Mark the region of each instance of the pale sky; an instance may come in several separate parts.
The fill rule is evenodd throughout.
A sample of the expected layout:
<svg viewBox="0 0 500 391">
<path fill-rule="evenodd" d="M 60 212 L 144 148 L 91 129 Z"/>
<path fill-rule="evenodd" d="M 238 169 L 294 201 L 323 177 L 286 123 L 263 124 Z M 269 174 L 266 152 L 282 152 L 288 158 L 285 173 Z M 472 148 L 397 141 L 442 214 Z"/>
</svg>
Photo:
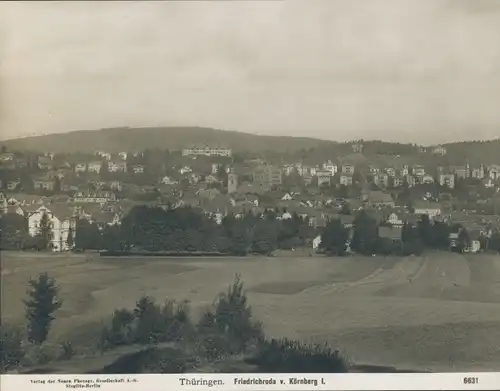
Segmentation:
<svg viewBox="0 0 500 391">
<path fill-rule="evenodd" d="M 39 134 L 124 126 L 202 126 L 274 135 L 308 136 L 342 141 L 358 138 L 434 143 L 464 139 L 484 139 L 500 137 L 500 0 L 363 0 L 233 1 L 125 2 L 1 2 L 0 8 L 0 139 Z"/>
</svg>

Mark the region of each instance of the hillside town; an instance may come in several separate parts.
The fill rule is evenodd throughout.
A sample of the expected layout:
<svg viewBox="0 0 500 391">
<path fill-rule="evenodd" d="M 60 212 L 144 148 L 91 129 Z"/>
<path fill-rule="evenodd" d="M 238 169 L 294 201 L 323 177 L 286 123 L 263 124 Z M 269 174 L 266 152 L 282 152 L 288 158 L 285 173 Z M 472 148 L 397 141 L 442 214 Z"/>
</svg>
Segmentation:
<svg viewBox="0 0 500 391">
<path fill-rule="evenodd" d="M 9 151 L 4 147 L 0 155 L 0 212 L 2 216 L 2 247 L 25 248 L 21 241 L 6 246 L 6 238 L 14 236 L 12 218 L 25 224 L 30 237 L 38 236 L 42 219 L 47 219 L 50 227 L 50 249 L 57 252 L 74 249 L 78 222 L 84 221 L 102 230 L 106 227 L 118 226 L 135 206 L 147 206 L 169 210 L 184 207 L 194 208 L 219 224 L 229 215 L 237 219 L 248 214 L 261 216 L 271 210 L 275 219 L 283 221 L 298 216 L 311 230 L 303 245 L 316 251 L 319 247 L 321 230 L 332 220 L 339 220 L 347 230 L 352 230 L 356 213 L 363 210 L 377 222 L 380 236 L 399 242 L 405 225 L 415 225 L 425 215 L 433 222 L 441 222 L 457 226 L 467 231 L 470 240 L 464 251 L 475 252 L 483 251 L 489 237 L 500 231 L 500 164 L 486 164 L 470 165 L 465 159 L 462 165 L 434 165 L 427 156 L 446 157 L 447 149 L 441 145 L 430 148 L 417 147 L 422 158 L 418 163 L 408 163 L 403 156 L 392 156 L 384 162 L 363 154 L 363 143 L 352 142 L 344 156 L 334 156 L 321 162 L 311 162 L 310 158 L 276 158 L 270 161 L 261 156 L 235 153 L 229 148 L 205 145 L 191 146 L 179 151 L 162 151 L 158 150 L 61 154 Z M 450 244 L 453 239 L 459 233 L 450 233 Z"/>
</svg>

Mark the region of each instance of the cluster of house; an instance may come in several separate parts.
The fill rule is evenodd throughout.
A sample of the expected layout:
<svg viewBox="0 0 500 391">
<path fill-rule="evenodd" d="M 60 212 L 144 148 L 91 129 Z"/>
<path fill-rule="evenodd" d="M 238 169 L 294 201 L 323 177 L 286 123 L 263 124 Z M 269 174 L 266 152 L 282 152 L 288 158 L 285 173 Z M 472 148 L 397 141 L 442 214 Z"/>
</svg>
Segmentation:
<svg viewBox="0 0 500 391">
<path fill-rule="evenodd" d="M 402 243 L 402 232 L 405 224 L 410 224 L 416 227 L 421 216 L 428 215 L 431 221 L 443 222 L 452 225 L 456 225 L 460 227 L 456 231 L 449 234 L 449 249 L 460 248 L 460 232 L 466 229 L 469 241 L 463 250 L 464 252 L 475 253 L 481 251 L 481 237 L 487 238 L 492 236 L 492 232 L 500 230 L 500 216 L 470 214 L 461 212 L 444 211 L 440 204 L 419 203 L 412 213 L 403 208 L 394 207 L 376 211 L 372 210 L 368 213 L 378 222 L 378 233 L 381 238 L 388 239 L 395 243 Z M 340 219 L 344 227 L 349 230 L 349 234 L 347 243 L 347 251 L 350 252 L 350 245 L 354 232 L 354 228 L 352 224 L 353 216 L 331 216 Z M 312 242 L 313 249 L 317 249 L 321 243 L 321 235 L 318 235 Z"/>
<path fill-rule="evenodd" d="M 126 212 L 127 208 L 126 202 L 117 203 L 100 200 L 90 200 L 96 202 L 86 202 L 74 197 L 74 199 L 62 196 L 44 197 L 26 194 L 15 194 L 8 196 L 0 191 L 0 216 L 6 214 L 16 214 L 26 218 L 28 225 L 28 231 L 31 236 L 36 236 L 39 232 L 41 219 L 45 214 L 48 220 L 48 224 L 51 230 L 50 241 L 51 248 L 55 251 L 62 251 L 69 250 L 68 243 L 68 237 L 71 233 L 74 239 L 76 235 L 76 223 L 78 219 L 87 219 L 90 223 L 97 224 L 101 230 L 105 225 L 111 225 L 120 224 L 121 218 Z"/>
<path fill-rule="evenodd" d="M 301 163 L 280 165 L 271 165 L 259 159 L 247 162 L 242 166 L 212 162 L 201 170 L 193 163 L 198 156 L 221 157 L 231 157 L 232 152 L 229 148 L 201 147 L 183 149 L 182 155 L 188 158 L 182 165 L 173 167 L 168 175 L 161 175 L 156 182 L 148 185 L 140 185 L 104 178 L 100 175 L 103 169 L 109 172 L 125 172 L 130 171 L 138 177 L 145 172 L 146 166 L 139 164 L 126 164 L 130 153 L 122 152 L 117 154 L 101 151 L 95 153 L 96 160 L 57 163 L 52 153 L 37 157 L 36 164 L 43 175 L 33 180 L 33 188 L 55 192 L 57 183 L 61 192 L 50 197 L 19 193 L 20 180 L 10 180 L 1 185 L 9 195 L 1 194 L 0 213 L 16 213 L 27 218 L 31 235 L 37 231 L 41 217 L 44 213 L 49 216 L 54 230 L 53 245 L 54 250 L 67 250 L 67 235 L 79 217 L 101 226 L 119 224 L 121 219 L 136 202 L 118 197 L 125 190 L 135 189 L 139 193 L 153 192 L 159 196 L 153 201 L 143 202 L 165 207 L 191 206 L 202 209 L 220 223 L 225 215 L 232 214 L 238 217 L 249 211 L 259 213 L 271 208 L 277 210 L 277 219 L 289 219 L 295 213 L 305 219 L 314 227 L 322 227 L 330 218 L 339 218 L 348 227 L 352 225 L 353 217 L 341 212 L 346 200 L 351 210 L 364 208 L 370 211 L 381 225 L 382 235 L 398 236 L 398 231 L 404 222 L 418 221 L 419 216 L 425 214 L 434 219 L 460 222 L 474 235 L 478 232 L 483 235 L 499 227 L 498 215 L 491 218 L 474 214 L 458 217 L 457 212 L 451 212 L 447 207 L 424 198 L 416 203 L 411 214 L 406 207 L 397 207 L 392 197 L 386 190 L 435 183 L 445 187 L 454 188 L 459 179 L 476 178 L 486 187 L 500 188 L 500 165 L 472 167 L 468 165 L 452 167 L 438 167 L 432 170 L 420 165 L 393 167 L 380 167 L 375 165 L 359 166 L 355 164 L 326 161 L 322 165 L 310 166 Z M 359 198 L 345 200 L 326 195 L 321 190 L 323 186 L 340 185 L 351 186 L 356 180 L 362 184 L 373 183 L 379 190 L 373 190 L 367 185 Z M 15 154 L 1 153 L 0 159 L 1 164 L 12 162 L 18 168 L 24 164 Z M 306 186 L 284 186 L 285 178 L 297 175 Z M 66 178 L 84 176 L 87 183 L 74 184 Z M 362 152 L 363 144 L 353 144 L 353 152 Z M 436 154 L 445 154 L 447 150 L 437 147 L 432 152 Z M 221 178 L 220 171 L 223 167 L 227 175 L 226 182 Z M 133 158 L 140 158 L 141 153 L 133 153 Z"/>
<path fill-rule="evenodd" d="M 473 242 L 471 251 L 478 251 L 478 238 L 482 235 L 488 236 L 495 230 L 500 230 L 500 215 L 480 215 L 473 213 L 451 211 L 439 203 L 426 200 L 418 200 L 411 211 L 406 206 L 397 206 L 390 195 L 381 191 L 364 191 L 359 199 L 344 199 L 332 197 L 316 192 L 288 192 L 276 190 L 256 193 L 261 188 L 251 184 L 254 189 L 249 190 L 246 184 L 237 186 L 237 178 L 235 174 L 235 183 L 228 182 L 228 191 L 232 186 L 233 192 L 223 192 L 214 188 L 202 188 L 187 190 L 176 190 L 173 186 L 171 192 L 162 195 L 161 200 L 147 203 L 127 200 L 119 200 L 104 192 L 91 197 L 76 192 L 73 197 L 63 196 L 43 197 L 24 194 L 0 195 L 0 213 L 14 213 L 24 216 L 27 220 L 30 234 L 34 236 L 38 231 L 42 215 L 47 214 L 53 231 L 52 238 L 52 247 L 54 251 L 63 251 L 68 249 L 67 240 L 69 233 L 77 234 L 75 229 L 77 219 L 85 219 L 101 229 L 107 225 L 119 225 L 123 217 L 134 205 L 145 204 L 167 208 L 189 206 L 200 209 L 220 224 L 225 216 L 230 214 L 238 218 L 249 212 L 260 214 L 270 209 L 274 209 L 277 219 L 286 220 L 297 214 L 315 229 L 323 226 L 331 219 L 340 219 L 346 228 L 352 228 L 356 210 L 366 209 L 380 225 L 380 235 L 395 240 L 401 240 L 401 229 L 405 223 L 417 223 L 421 215 L 428 215 L 432 220 L 460 224 L 467 229 Z M 344 210 L 346 203 L 351 213 L 347 215 Z"/>
<path fill-rule="evenodd" d="M 470 167 L 469 165 L 444 167 L 425 167 L 421 165 L 379 166 L 371 164 L 361 169 L 354 164 L 327 161 L 320 165 L 310 166 L 300 163 L 272 166 L 265 164 L 254 164 L 250 172 L 254 184 L 260 184 L 264 188 L 280 186 L 284 177 L 294 173 L 298 174 L 306 185 L 311 185 L 315 179 L 318 187 L 336 184 L 347 186 L 353 185 L 356 170 L 362 180 L 371 182 L 381 189 L 409 187 L 425 184 L 438 183 L 442 186 L 452 189 L 456 187 L 457 180 L 471 178 L 479 179 L 485 187 L 500 187 L 500 165 Z M 37 157 L 36 164 L 41 173 L 33 181 L 33 189 L 53 191 L 57 188 L 65 192 L 78 190 L 67 179 L 73 175 L 95 175 L 97 179 L 103 171 L 111 173 L 127 173 L 140 176 L 146 172 L 146 165 L 126 162 L 130 154 L 134 157 L 141 157 L 142 153 L 138 152 L 130 153 L 122 152 L 115 154 L 104 151 L 98 151 L 94 154 L 95 160 L 82 160 L 71 163 L 67 162 L 55 162 L 54 155 L 49 153 Z M 199 172 L 188 164 L 184 166 L 171 168 L 169 175 L 165 175 L 158 179 L 158 184 L 173 185 L 184 179 L 193 184 L 203 181 L 213 184 L 220 182 L 217 177 L 218 165 L 214 163 L 209 174 Z M 232 152 L 231 148 L 205 146 L 182 149 L 182 156 L 193 159 L 200 156 L 231 158 Z M 20 169 L 27 166 L 27 159 L 10 152 L 0 153 L 0 164 L 2 168 Z M 22 182 L 18 177 L 2 183 L 2 188 L 14 192 Z M 436 154 L 446 154 L 446 148 L 439 146 L 431 151 Z M 352 145 L 353 151 L 361 152 L 364 144 L 356 143 Z"/>
<path fill-rule="evenodd" d="M 413 187 L 417 185 L 439 183 L 440 186 L 446 187 L 451 189 L 455 188 L 457 180 L 472 178 L 480 180 L 485 187 L 494 187 L 500 185 L 500 165 L 480 166 L 472 169 L 468 164 L 461 166 L 439 167 L 430 172 L 422 165 L 407 166 L 403 164 L 400 168 L 392 167 L 378 167 L 374 165 L 369 165 L 367 169 L 360 174 L 377 186 L 384 189 L 391 188 L 400 188 L 404 186 Z M 339 184 L 349 186 L 353 184 L 353 178 L 355 171 L 355 165 L 349 164 L 338 165 L 328 161 L 321 166 L 306 166 L 300 163 L 287 165 L 284 168 L 284 174 L 289 175 L 294 172 L 301 176 L 306 184 L 310 184 L 315 176 L 318 181 L 318 186 L 331 185 L 333 178 L 337 177 Z"/>
</svg>

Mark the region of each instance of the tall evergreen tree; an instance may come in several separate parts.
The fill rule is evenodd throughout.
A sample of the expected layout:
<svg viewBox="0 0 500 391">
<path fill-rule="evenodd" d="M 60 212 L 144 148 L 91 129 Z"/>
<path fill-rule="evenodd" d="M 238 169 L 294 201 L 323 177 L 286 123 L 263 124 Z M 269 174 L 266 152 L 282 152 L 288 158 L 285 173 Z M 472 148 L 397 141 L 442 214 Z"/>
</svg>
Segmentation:
<svg viewBox="0 0 500 391">
<path fill-rule="evenodd" d="M 434 245 L 433 234 L 433 227 L 432 227 L 430 219 L 428 215 L 425 214 L 421 216 L 420 220 L 417 225 L 420 239 L 421 239 L 425 246 L 426 246 L 430 247 Z"/>
<path fill-rule="evenodd" d="M 406 222 L 403 226 L 401 233 L 401 239 L 403 243 L 410 241 L 412 237 L 413 232 L 413 228 L 410 224 Z"/>
<path fill-rule="evenodd" d="M 100 249 L 101 243 L 101 234 L 96 224 L 90 224 L 87 220 L 83 219 L 79 219 L 76 223 L 75 233 L 74 238 L 74 247 L 79 250 L 95 249 L 94 250 Z"/>
<path fill-rule="evenodd" d="M 354 251 L 367 255 L 374 253 L 377 245 L 378 237 L 378 226 L 376 220 L 370 217 L 366 212 L 367 211 L 362 210 L 356 217 L 354 221 L 354 232 L 351 247 Z"/>
<path fill-rule="evenodd" d="M 254 231 L 252 242 L 252 250 L 254 253 L 268 255 L 272 253 L 277 247 L 278 243 L 278 239 L 277 234 L 276 225 L 274 221 L 262 220 L 256 224 Z"/>
<path fill-rule="evenodd" d="M 432 226 L 431 233 L 431 237 L 432 239 L 431 243 L 435 248 L 444 249 L 448 249 L 449 247 L 450 226 L 448 224 L 441 222 L 437 222 Z"/>
<path fill-rule="evenodd" d="M 494 232 L 493 232 L 489 240 L 489 249 L 498 252 L 500 252 L 500 232 L 496 231 Z"/>
<path fill-rule="evenodd" d="M 66 242 L 69 250 L 72 250 L 74 245 L 74 232 L 72 227 L 69 227 Z"/>
<path fill-rule="evenodd" d="M 347 229 L 343 226 L 342 222 L 338 219 L 334 219 L 329 221 L 325 227 L 321 236 L 321 242 L 319 247 L 328 255 L 344 255 L 347 249 L 347 244 L 349 233 Z"/>
<path fill-rule="evenodd" d="M 36 344 L 41 344 L 46 340 L 51 324 L 54 319 L 54 314 L 62 305 L 62 301 L 57 299 L 59 289 L 54 279 L 50 278 L 46 273 L 42 273 L 36 280 L 32 279 L 29 282 L 30 288 L 27 293 L 28 297 L 24 302 L 25 306 L 25 314 L 27 319 L 28 337 L 29 341 Z"/>
<path fill-rule="evenodd" d="M 56 176 L 54 180 L 54 193 L 58 194 L 59 193 L 60 193 L 62 189 L 62 185 L 61 180 L 59 177 L 60 176 Z"/>
<path fill-rule="evenodd" d="M 459 242 L 459 250 L 462 252 L 469 247 L 470 247 L 471 243 L 471 240 L 467 230 L 464 228 L 462 228 L 459 233 L 459 238 L 458 236 Z"/>
<path fill-rule="evenodd" d="M 229 288 L 227 293 L 221 293 L 218 297 L 215 306 L 215 310 L 213 314 L 214 325 L 224 337 L 227 351 L 231 353 L 241 353 L 250 343 L 255 342 L 262 337 L 262 328 L 260 323 L 252 321 L 252 309 L 248 302 L 247 297 L 243 289 L 243 283 L 240 276 L 237 275 L 234 282 Z"/>
<path fill-rule="evenodd" d="M 36 236 L 37 241 L 39 249 L 43 249 L 44 250 L 51 247 L 52 243 L 53 235 L 52 224 L 47 214 L 44 212 L 40 220 L 38 232 Z"/>
<path fill-rule="evenodd" d="M 244 256 L 248 254 L 251 248 L 251 238 L 247 228 L 242 224 L 237 224 L 232 231 L 230 237 L 230 247 L 229 251 L 233 254 L 239 256 Z"/>
</svg>

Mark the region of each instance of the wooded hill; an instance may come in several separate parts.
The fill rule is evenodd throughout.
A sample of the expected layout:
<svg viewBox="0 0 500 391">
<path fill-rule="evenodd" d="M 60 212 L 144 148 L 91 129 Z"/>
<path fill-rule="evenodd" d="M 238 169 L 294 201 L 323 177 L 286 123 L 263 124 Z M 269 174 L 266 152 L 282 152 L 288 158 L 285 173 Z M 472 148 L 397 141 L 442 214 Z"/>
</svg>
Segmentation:
<svg viewBox="0 0 500 391">
<path fill-rule="evenodd" d="M 50 151 L 55 153 L 86 152 L 93 152 L 97 150 L 113 152 L 141 150 L 158 148 L 162 149 L 177 150 L 196 145 L 207 145 L 231 148 L 236 151 L 262 152 L 266 150 L 284 152 L 288 151 L 293 152 L 304 148 L 308 149 L 316 147 L 323 143 L 335 143 L 311 138 L 302 138 L 258 135 L 246 133 L 198 127 L 164 127 L 132 128 L 124 127 L 95 130 L 87 130 L 7 140 L 1 143 L 11 150 L 31 150 Z"/>
<path fill-rule="evenodd" d="M 0 143 L 11 151 L 35 151 L 59 153 L 92 152 L 99 150 L 114 152 L 153 149 L 162 149 L 177 150 L 194 145 L 208 145 L 232 148 L 234 152 L 246 152 L 262 154 L 269 157 L 286 154 L 294 162 L 298 158 L 303 159 L 304 163 L 316 161 L 320 162 L 333 157 L 346 157 L 357 161 L 367 159 L 371 161 L 381 158 L 385 161 L 395 158 L 404 160 L 404 158 L 411 159 L 406 164 L 432 160 L 432 164 L 462 164 L 467 160 L 472 164 L 486 163 L 500 163 L 500 139 L 485 141 L 473 141 L 444 144 L 448 151 L 447 155 L 443 157 L 434 156 L 430 153 L 421 154 L 417 145 L 382 141 L 377 140 L 363 141 L 363 152 L 354 154 L 351 148 L 352 142 L 339 142 L 302 137 L 256 135 L 247 133 L 199 127 L 158 127 L 136 128 L 123 127 L 97 130 L 87 130 L 6 140 Z"/>
</svg>

